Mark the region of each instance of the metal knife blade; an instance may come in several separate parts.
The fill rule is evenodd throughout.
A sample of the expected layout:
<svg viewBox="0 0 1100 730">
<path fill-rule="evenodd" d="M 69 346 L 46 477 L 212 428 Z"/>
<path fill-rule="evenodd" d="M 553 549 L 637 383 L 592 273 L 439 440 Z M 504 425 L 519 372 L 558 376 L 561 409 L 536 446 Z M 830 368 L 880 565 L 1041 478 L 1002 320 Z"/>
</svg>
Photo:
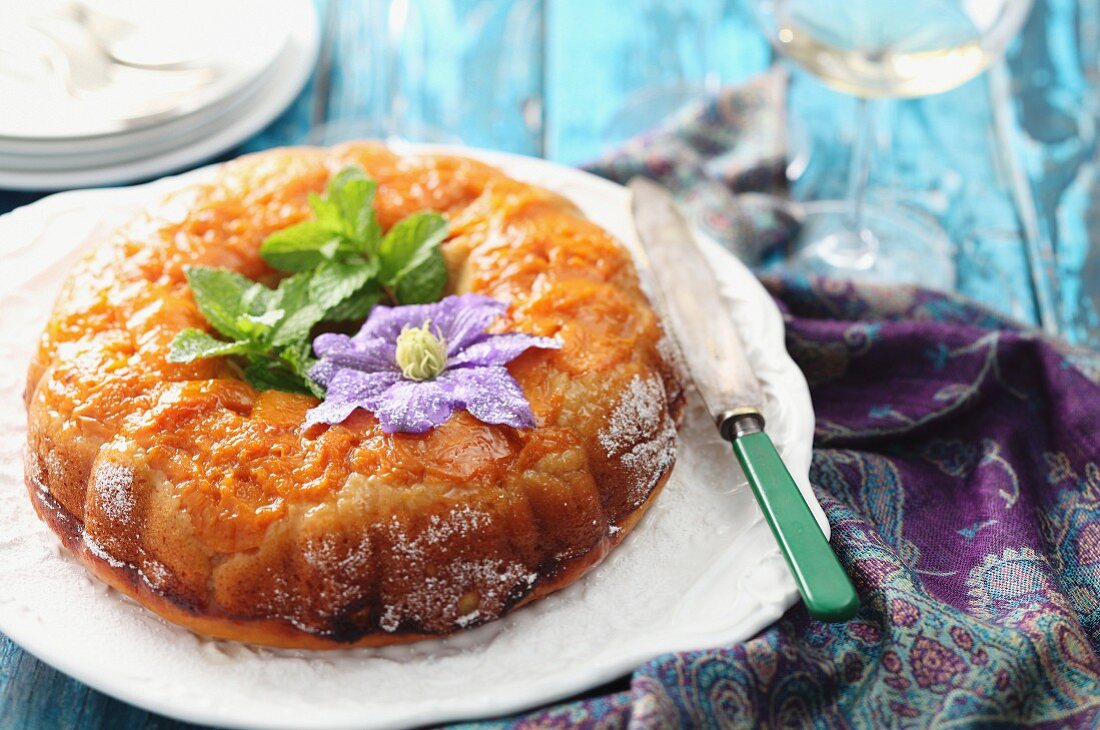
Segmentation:
<svg viewBox="0 0 1100 730">
<path fill-rule="evenodd" d="M 638 177 L 629 182 L 635 226 L 658 286 L 658 294 L 664 301 L 664 313 L 699 392 L 712 417 L 720 424 L 734 416 L 761 411 L 764 401 L 762 389 L 747 359 L 743 342 L 734 321 L 716 312 L 721 302 L 720 285 L 710 264 L 696 245 L 693 234 L 668 191 L 652 181 Z"/>
<path fill-rule="evenodd" d="M 647 180 L 635 178 L 630 184 L 635 225 L 659 288 L 655 295 L 664 299 L 667 320 L 695 383 L 722 436 L 729 441 L 791 572 L 810 614 L 823 621 L 848 621 L 859 609 L 858 595 L 816 522 L 806 500 L 763 427 L 763 393 L 747 359 L 740 335 L 732 320 L 721 311 L 721 286 L 667 190 Z"/>
</svg>

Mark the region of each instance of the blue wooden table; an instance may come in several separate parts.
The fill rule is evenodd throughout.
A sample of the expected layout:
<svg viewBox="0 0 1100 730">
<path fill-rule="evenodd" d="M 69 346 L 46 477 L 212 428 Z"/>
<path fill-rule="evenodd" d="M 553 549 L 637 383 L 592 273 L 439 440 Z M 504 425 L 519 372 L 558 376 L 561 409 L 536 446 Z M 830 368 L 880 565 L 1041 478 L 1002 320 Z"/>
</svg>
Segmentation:
<svg viewBox="0 0 1100 730">
<path fill-rule="evenodd" d="M 397 135 L 431 141 L 457 141 L 579 164 L 651 124 L 678 103 L 705 93 L 719 83 L 737 84 L 770 67 L 774 58 L 739 0 L 671 0 L 631 4 L 610 0 L 448 0 L 412 4 L 408 14 L 395 20 L 389 2 L 317 1 L 326 36 L 317 73 L 292 108 L 262 133 L 225 157 L 274 145 L 336 141 L 353 136 Z M 1091 245 L 1100 235 L 1100 172 L 1095 134 L 1100 117 L 1100 4 L 1093 0 L 1038 0 L 1027 26 L 1002 66 L 952 92 L 922 100 L 884 103 L 879 109 L 879 158 L 872 176 L 872 195 L 919 207 L 937 217 L 958 248 L 959 290 L 991 307 L 1090 347 L 1100 346 L 1100 246 Z M 0 636 L 0 728 L 174 728 L 182 725 L 115 701 L 54 671 Z M 792 194 L 808 199 L 842 196 L 854 113 L 851 101 L 797 71 L 790 76 L 786 116 L 793 152 L 800 160 Z M 0 191 L 0 213 L 41 196 Z M 377 30 L 401 23 L 400 44 Z"/>
</svg>

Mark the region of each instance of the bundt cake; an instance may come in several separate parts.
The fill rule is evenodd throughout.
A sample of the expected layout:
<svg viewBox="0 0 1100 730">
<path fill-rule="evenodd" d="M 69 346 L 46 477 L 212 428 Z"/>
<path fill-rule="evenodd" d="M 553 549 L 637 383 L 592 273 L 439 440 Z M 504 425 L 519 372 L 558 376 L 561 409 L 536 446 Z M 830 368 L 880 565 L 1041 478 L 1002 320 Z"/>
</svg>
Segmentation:
<svg viewBox="0 0 1100 730">
<path fill-rule="evenodd" d="M 486 622 L 576 581 L 610 552 L 637 523 L 672 470 L 683 390 L 662 341 L 662 327 L 642 292 L 628 251 L 565 199 L 470 158 L 397 154 L 377 143 L 354 143 L 330 149 L 302 148 L 267 151 L 226 163 L 210 181 L 181 189 L 94 245 L 64 286 L 29 369 L 25 397 L 28 414 L 26 485 L 37 512 L 74 555 L 99 578 L 167 619 L 203 635 L 283 647 L 328 648 L 395 643 L 442 635 Z M 232 355 L 183 362 L 169 356 L 174 338 L 189 328 L 213 332 L 189 287 L 188 270 L 216 266 L 273 286 L 285 277 L 259 255 L 262 241 L 309 217 L 311 203 L 336 173 L 351 164 L 378 184 L 373 204 L 382 231 L 413 212 L 437 211 L 448 224 L 442 244 L 448 295 L 478 294 L 504 304 L 490 331 L 528 334 L 556 347 L 531 347 L 506 365 L 530 407 L 533 422 L 519 427 L 488 422 L 461 407 L 423 433 L 389 433 L 370 410 L 357 408 L 341 422 L 306 422 L 318 396 L 255 386 Z"/>
</svg>

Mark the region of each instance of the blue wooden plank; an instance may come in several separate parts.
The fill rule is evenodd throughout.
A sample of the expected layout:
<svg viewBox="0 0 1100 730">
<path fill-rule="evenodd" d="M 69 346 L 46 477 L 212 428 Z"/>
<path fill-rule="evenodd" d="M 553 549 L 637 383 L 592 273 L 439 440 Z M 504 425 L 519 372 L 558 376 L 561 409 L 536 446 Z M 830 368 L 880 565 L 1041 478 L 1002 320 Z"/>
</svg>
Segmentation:
<svg viewBox="0 0 1100 730">
<path fill-rule="evenodd" d="M 303 120 L 316 126 L 301 138 L 327 144 L 353 138 L 401 138 L 413 141 L 459 143 L 535 155 L 543 153 L 542 109 L 544 0 L 430 0 L 420 3 L 386 2 L 333 4 L 339 19 L 327 23 L 330 33 L 322 64 L 331 78 L 315 90 L 310 102 L 291 115 L 296 125 Z"/>
<path fill-rule="evenodd" d="M 562 1 L 550 3 L 547 27 L 549 81 L 547 91 L 547 156 L 570 164 L 592 159 L 610 146 L 653 125 L 681 105 L 704 95 L 717 81 L 711 65 L 713 40 L 710 32 L 716 25 L 722 7 L 714 0 L 675 0 L 624 3 L 613 0 Z"/>
<path fill-rule="evenodd" d="M 1009 58 L 1016 90 L 1017 152 L 1025 170 L 1038 219 L 1039 233 L 1049 245 L 1043 262 L 1056 303 L 1060 328 L 1068 340 L 1100 348 L 1100 229 L 1097 210 L 1100 205 L 1096 129 L 1100 119 L 1098 31 L 1100 27 L 1100 7 L 1093 1 L 1049 0 L 1037 4 L 1016 52 Z"/>
<path fill-rule="evenodd" d="M 398 136 L 418 141 L 454 142 L 542 156 L 568 163 L 580 163 L 656 122 L 678 102 L 688 100 L 719 83 L 737 83 L 767 68 L 771 53 L 740 2 L 715 0 L 625 4 L 612 0 L 521 0 L 514 2 L 465 0 L 411 4 L 408 15 L 392 21 L 394 2 L 340 3 L 321 63 L 331 62 L 327 93 L 314 82 L 286 114 L 242 148 L 247 151 L 306 142 L 328 143 L 350 138 Z M 396 41 L 386 29 L 396 22 L 406 35 Z M 666 28 L 675 28 L 675 44 L 667 44 Z M 315 129 L 318 120 L 327 123 L 323 130 Z"/>
</svg>

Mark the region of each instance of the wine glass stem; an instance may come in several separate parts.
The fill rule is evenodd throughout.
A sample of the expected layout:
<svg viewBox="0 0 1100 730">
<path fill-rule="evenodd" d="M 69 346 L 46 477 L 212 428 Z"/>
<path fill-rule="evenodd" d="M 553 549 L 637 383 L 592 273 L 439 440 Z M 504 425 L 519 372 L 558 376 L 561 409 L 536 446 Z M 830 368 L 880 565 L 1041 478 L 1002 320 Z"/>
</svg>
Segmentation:
<svg viewBox="0 0 1100 730">
<path fill-rule="evenodd" d="M 874 137 L 872 109 L 867 99 L 858 97 L 856 127 L 850 161 L 847 202 L 848 208 L 845 229 L 825 237 L 819 250 L 820 256 L 832 265 L 842 270 L 865 270 L 874 266 L 878 255 L 879 242 L 876 236 L 865 224 L 865 197 L 873 151 Z"/>
<path fill-rule="evenodd" d="M 862 97 L 856 97 L 856 126 L 850 162 L 847 199 L 850 205 L 850 217 L 849 224 L 852 232 L 858 236 L 864 227 L 864 209 L 867 185 L 870 171 L 874 141 L 873 118 L 869 100 Z"/>
</svg>

